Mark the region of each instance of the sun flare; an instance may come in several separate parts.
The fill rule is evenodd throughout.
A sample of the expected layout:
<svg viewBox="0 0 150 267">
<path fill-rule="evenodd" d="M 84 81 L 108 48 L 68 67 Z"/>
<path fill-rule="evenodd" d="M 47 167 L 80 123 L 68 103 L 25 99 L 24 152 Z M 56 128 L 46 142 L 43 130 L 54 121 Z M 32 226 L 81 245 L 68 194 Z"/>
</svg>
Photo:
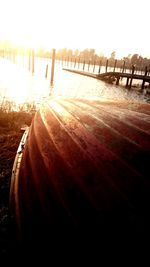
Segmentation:
<svg viewBox="0 0 150 267">
<path fill-rule="evenodd" d="M 147 36 L 147 29 L 149 14 L 149 9 L 145 8 L 148 6 L 148 0 L 144 0 L 136 3 L 136 11 L 134 1 L 127 0 L 125 1 L 115 0 L 114 1 L 108 0 L 104 1 L 100 0 L 84 0 L 80 1 L 60 0 L 5 0 L 1 0 L 1 8 L 0 25 L 3 25 L 0 30 L 0 40 L 5 39 L 9 39 L 15 45 L 25 46 L 23 47 L 37 49 L 41 47 L 48 49 L 55 47 L 57 49 L 64 47 L 74 49 L 95 48 L 96 50 L 110 55 L 111 51 L 116 51 L 116 53 L 119 57 L 126 56 L 130 53 L 137 53 L 149 56 L 150 55 L 148 41 L 144 41 L 142 37 Z"/>
</svg>

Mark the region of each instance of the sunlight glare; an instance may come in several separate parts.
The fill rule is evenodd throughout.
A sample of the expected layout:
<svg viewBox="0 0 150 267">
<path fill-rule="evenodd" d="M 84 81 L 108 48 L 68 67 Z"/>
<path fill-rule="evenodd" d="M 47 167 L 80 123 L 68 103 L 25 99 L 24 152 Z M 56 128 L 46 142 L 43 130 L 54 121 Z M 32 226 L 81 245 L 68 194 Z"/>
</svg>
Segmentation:
<svg viewBox="0 0 150 267">
<path fill-rule="evenodd" d="M 143 36 L 146 40 L 147 34 L 147 25 L 149 25 L 148 17 L 149 18 L 148 0 L 145 0 L 138 2 L 127 0 L 119 1 L 121 0 L 92 0 L 73 1 L 67 0 L 12 0 L 1 0 L 1 11 L 0 22 L 3 26 L 0 30 L 0 38 L 8 38 L 16 45 L 21 45 L 25 47 L 35 48 L 42 47 L 48 49 L 55 47 L 57 49 L 65 47 L 67 48 L 76 49 L 94 48 L 100 52 L 103 52 L 110 55 L 111 51 L 116 51 L 119 56 L 126 56 L 130 53 L 139 53 L 150 54 L 149 51 L 148 41 L 144 40 Z"/>
</svg>

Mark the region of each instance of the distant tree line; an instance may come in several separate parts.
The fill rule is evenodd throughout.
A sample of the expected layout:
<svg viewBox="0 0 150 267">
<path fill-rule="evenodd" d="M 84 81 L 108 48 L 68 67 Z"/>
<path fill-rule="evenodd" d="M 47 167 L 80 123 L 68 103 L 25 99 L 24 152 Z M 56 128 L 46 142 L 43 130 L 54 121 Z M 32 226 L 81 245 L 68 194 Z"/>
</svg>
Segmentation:
<svg viewBox="0 0 150 267">
<path fill-rule="evenodd" d="M 136 70 L 144 70 L 147 65 L 148 69 L 149 71 L 150 69 L 150 59 L 144 57 L 144 59 L 141 55 L 135 54 L 131 55 L 131 54 L 121 59 L 116 59 L 116 53 L 114 50 L 110 55 L 110 57 L 105 57 L 103 53 L 102 53 L 98 55 L 95 50 L 95 49 L 91 48 L 87 48 L 81 51 L 78 49 L 74 50 L 65 48 L 61 49 L 56 51 L 56 59 L 59 60 L 77 62 L 83 62 L 87 64 L 104 65 L 108 62 L 108 66 L 112 67 L 115 65 L 116 68 L 122 68 L 124 65 L 124 68 L 130 68 L 134 65 Z M 10 44 L 6 43 L 5 46 L 0 44 L 0 56 L 9 57 L 13 57 L 17 54 L 23 55 L 27 55 L 31 53 L 31 49 L 25 49 L 21 47 L 13 48 L 15 47 L 12 48 Z M 39 49 L 35 51 L 35 56 L 47 58 L 51 58 L 52 54 L 52 51 L 47 51 L 43 48 L 39 48 Z"/>
<path fill-rule="evenodd" d="M 96 54 L 95 49 L 84 49 L 83 51 L 79 51 L 77 48 L 75 51 L 70 50 L 72 49 L 67 50 L 65 47 L 64 49 L 58 50 L 56 54 L 57 59 L 64 60 L 80 60 L 80 62 L 85 61 L 85 63 L 97 64 L 101 63 L 101 65 L 105 65 L 107 60 L 108 60 L 108 66 L 113 67 L 115 64 L 116 66 L 116 67 L 120 68 L 123 66 L 126 68 L 132 68 L 133 64 L 135 67 L 135 69 L 140 70 L 144 70 L 146 66 L 150 69 L 150 59 L 140 56 L 142 55 L 135 54 L 131 55 L 130 53 L 127 57 L 122 57 L 124 58 L 116 60 L 116 53 L 114 50 L 110 55 L 110 57 L 105 57 L 102 53 L 99 55 Z"/>
</svg>

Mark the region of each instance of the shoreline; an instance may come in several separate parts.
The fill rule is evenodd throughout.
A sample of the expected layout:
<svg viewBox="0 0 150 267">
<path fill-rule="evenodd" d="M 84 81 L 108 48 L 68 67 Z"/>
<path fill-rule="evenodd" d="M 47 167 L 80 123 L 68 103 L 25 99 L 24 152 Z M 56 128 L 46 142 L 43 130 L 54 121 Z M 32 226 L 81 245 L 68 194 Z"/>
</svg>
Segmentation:
<svg viewBox="0 0 150 267">
<path fill-rule="evenodd" d="M 0 153 L 0 255 L 9 255 L 14 246 L 13 234 L 11 231 L 11 225 L 9 213 L 9 202 L 10 184 L 13 165 L 16 154 L 23 133 L 20 128 L 25 125 L 30 125 L 33 117 L 33 114 L 26 112 L 19 111 L 17 112 L 7 112 L 2 108 L 0 111 L 0 148 L 1 146 Z"/>
</svg>

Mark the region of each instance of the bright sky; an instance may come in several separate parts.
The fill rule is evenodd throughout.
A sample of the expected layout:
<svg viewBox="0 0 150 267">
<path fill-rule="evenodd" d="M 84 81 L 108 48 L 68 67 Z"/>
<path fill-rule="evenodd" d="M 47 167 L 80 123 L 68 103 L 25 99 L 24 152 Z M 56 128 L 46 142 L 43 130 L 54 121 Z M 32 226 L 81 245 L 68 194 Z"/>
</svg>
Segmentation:
<svg viewBox="0 0 150 267">
<path fill-rule="evenodd" d="M 66 47 L 67 48 L 76 49 L 95 48 L 99 54 L 99 52 L 103 52 L 106 56 L 111 54 L 112 51 L 116 51 L 116 57 L 126 56 L 129 54 L 137 53 L 143 56 L 150 57 L 149 32 L 149 0 L 77 0 L 0 0 L 0 40 L 5 39 L 10 39 L 15 44 L 20 44 L 28 47 L 32 47 L 36 48 L 42 46 L 48 49 L 55 48 L 57 49 Z"/>
</svg>

